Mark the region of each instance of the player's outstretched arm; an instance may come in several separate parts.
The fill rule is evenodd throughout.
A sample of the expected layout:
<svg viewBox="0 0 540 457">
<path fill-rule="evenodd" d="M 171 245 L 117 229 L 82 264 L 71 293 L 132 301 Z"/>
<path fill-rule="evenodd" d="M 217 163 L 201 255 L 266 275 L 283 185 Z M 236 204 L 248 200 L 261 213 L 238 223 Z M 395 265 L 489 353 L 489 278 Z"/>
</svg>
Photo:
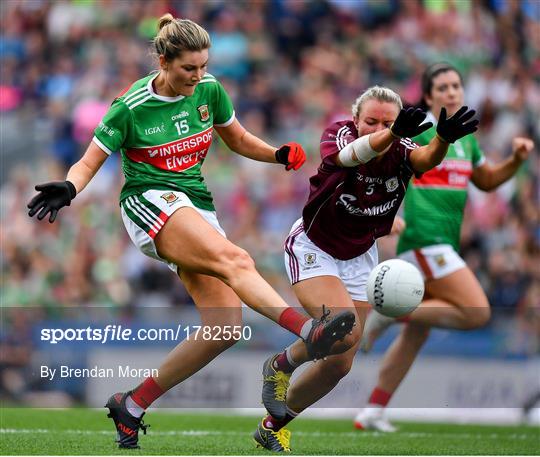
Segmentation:
<svg viewBox="0 0 540 457">
<path fill-rule="evenodd" d="M 286 170 L 297 170 L 302 166 L 306 159 L 305 152 L 300 144 L 292 142 L 287 143 L 278 149 L 268 144 L 261 139 L 249 132 L 235 119 L 228 127 L 220 127 L 214 126 L 217 132 L 230 149 L 239 154 L 257 161 L 273 163 L 280 163 L 286 166 Z"/>
<path fill-rule="evenodd" d="M 29 209 L 28 215 L 32 217 L 37 214 L 37 218 L 41 220 L 49 214 L 49 222 L 53 224 L 60 209 L 66 206 L 70 206 L 71 202 L 79 192 L 83 190 L 100 168 L 108 156 L 95 143 L 91 142 L 82 158 L 70 168 L 65 181 L 50 182 L 41 184 L 35 186 L 35 190 L 38 192 L 27 205 Z"/>
<path fill-rule="evenodd" d="M 378 131 L 361 137 L 348 144 L 340 151 L 335 160 L 337 165 L 343 167 L 353 167 L 363 163 L 366 163 L 375 157 L 383 155 L 396 138 L 411 137 L 415 136 L 432 127 L 432 122 L 423 123 L 427 114 L 420 109 L 409 108 L 407 109 L 402 109 L 390 128 Z"/>
<path fill-rule="evenodd" d="M 512 155 L 505 160 L 497 164 L 492 164 L 485 162 L 474 169 L 471 179 L 475 186 L 484 191 L 492 191 L 512 177 L 516 173 L 520 166 L 528 157 L 530 153 L 534 148 L 534 142 L 530 139 L 522 137 L 515 137 L 512 142 Z"/>
<path fill-rule="evenodd" d="M 440 164 L 447 153 L 449 144 L 477 130 L 478 120 L 472 119 L 475 114 L 475 110 L 469 110 L 467 106 L 462 106 L 452 117 L 447 118 L 446 108 L 442 108 L 440 114 L 435 137 L 426 145 L 413 150 L 410 155 L 411 162 L 415 171 L 421 173 L 429 170 Z"/>
</svg>

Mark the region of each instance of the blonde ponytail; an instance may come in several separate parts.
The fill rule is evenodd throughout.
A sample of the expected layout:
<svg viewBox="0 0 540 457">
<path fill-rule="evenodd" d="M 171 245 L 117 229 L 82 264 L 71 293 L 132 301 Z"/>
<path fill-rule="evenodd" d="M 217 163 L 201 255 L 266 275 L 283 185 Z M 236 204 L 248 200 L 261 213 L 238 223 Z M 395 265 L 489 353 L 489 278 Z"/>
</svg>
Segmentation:
<svg viewBox="0 0 540 457">
<path fill-rule="evenodd" d="M 175 19 L 170 13 L 166 13 L 158 20 L 158 33 L 153 41 L 157 55 L 164 55 L 166 60 L 170 61 L 181 55 L 182 51 L 200 51 L 210 48 L 211 44 L 209 35 L 207 31 L 199 25 L 192 21 L 187 19 Z"/>
</svg>

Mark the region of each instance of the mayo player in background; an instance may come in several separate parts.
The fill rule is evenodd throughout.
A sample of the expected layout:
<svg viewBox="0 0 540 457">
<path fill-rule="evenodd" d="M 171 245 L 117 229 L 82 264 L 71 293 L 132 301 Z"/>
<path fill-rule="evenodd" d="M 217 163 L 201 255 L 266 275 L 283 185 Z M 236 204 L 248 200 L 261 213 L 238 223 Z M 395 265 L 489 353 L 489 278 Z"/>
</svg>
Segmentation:
<svg viewBox="0 0 540 457">
<path fill-rule="evenodd" d="M 289 388 L 289 379 L 294 369 L 307 360 L 304 346 L 299 340 L 280 353 L 270 357 L 263 366 L 263 402 L 269 413 L 259 424 L 253 436 L 258 445 L 270 450 L 281 452 L 290 450 L 290 432 L 283 427 L 305 409 L 331 391 L 350 369 L 358 346 L 368 305 L 365 288 L 368 275 L 378 261 L 376 239 L 389 233 L 411 176 L 431 169 L 442 161 L 450 143 L 476 130 L 477 120 L 471 120 L 475 113 L 464 107 L 448 120 L 443 109 L 437 131 L 428 145 L 420 147 L 409 139 L 430 128 L 432 123 L 422 124 L 427 114 L 418 109 L 403 110 L 400 97 L 388 88 L 374 86 L 363 93 L 352 106 L 353 119 L 334 123 L 324 131 L 320 145 L 322 161 L 315 176 L 310 179 L 310 194 L 301 218 L 294 224 L 285 244 L 285 264 L 294 291 L 303 307 L 313 316 L 320 314 L 324 304 L 333 312 L 348 310 L 356 315 L 359 323 L 338 349 L 345 352 L 318 361 L 301 374 Z"/>
<path fill-rule="evenodd" d="M 308 353 L 324 351 L 353 328 L 354 314 L 346 313 L 324 321 L 313 319 L 290 308 L 258 273 L 249 254 L 228 241 L 217 219 L 211 196 L 201 175 L 201 167 L 210 146 L 214 128 L 231 150 L 254 160 L 285 165 L 287 170 L 299 168 L 305 162 L 305 153 L 299 144 L 289 143 L 277 149 L 246 131 L 236 119 L 231 101 L 221 84 L 206 71 L 210 44 L 208 33 L 194 22 L 167 14 L 159 20 L 159 32 L 153 43 L 159 58 L 160 71 L 137 81 L 117 97 L 97 128 L 93 139 L 81 160 L 70 168 L 66 181 L 41 184 L 35 187 L 39 192 L 29 203 L 29 215 L 42 219 L 50 214 L 49 221 L 53 223 L 60 208 L 70 205 L 72 199 L 85 188 L 110 154 L 121 151 L 123 170 L 126 180 L 120 196 L 121 213 L 126 228 L 132 240 L 144 254 L 169 264 L 180 277 L 200 312 L 202 325 L 216 327 L 242 324 L 241 301 L 303 339 Z M 106 404 L 117 429 L 119 446 L 125 448 L 138 448 L 138 430 L 147 431 L 141 419 L 147 407 L 164 393 L 202 368 L 235 341 L 198 337 L 192 335 L 173 350 L 159 368 L 159 376 L 148 378 L 133 391 L 112 395 Z"/>
<path fill-rule="evenodd" d="M 464 330 L 477 328 L 486 324 L 491 316 L 487 298 L 474 274 L 458 254 L 461 227 L 467 196 L 467 188 L 469 181 L 482 191 L 492 191 L 512 177 L 527 158 L 534 145 L 530 139 L 518 137 L 512 140 L 512 156 L 495 166 L 487 162 L 473 134 L 460 138 L 451 146 L 441 165 L 419 177 L 413 178 L 405 197 L 404 206 L 406 226 L 400 237 L 397 249 L 399 257 L 417 266 L 425 278 L 425 299 L 417 309 L 402 321 L 407 321 L 400 334 L 386 353 L 381 366 L 377 384 L 370 397 L 368 406 L 357 415 L 353 423 L 357 429 L 371 429 L 386 432 L 395 431 L 395 427 L 385 418 L 384 409 L 412 365 L 419 351 L 427 339 L 431 326 Z M 423 107 L 429 108 L 428 119 L 436 125 L 416 137 L 414 141 L 420 144 L 427 144 L 436 131 L 439 111 L 444 107 L 450 115 L 458 111 L 463 104 L 463 90 L 462 77 L 455 68 L 445 63 L 438 63 L 426 68 L 422 78 Z M 360 349 L 366 352 L 370 350 L 376 338 L 390 325 L 398 321 L 373 312 L 368 315 Z"/>
</svg>

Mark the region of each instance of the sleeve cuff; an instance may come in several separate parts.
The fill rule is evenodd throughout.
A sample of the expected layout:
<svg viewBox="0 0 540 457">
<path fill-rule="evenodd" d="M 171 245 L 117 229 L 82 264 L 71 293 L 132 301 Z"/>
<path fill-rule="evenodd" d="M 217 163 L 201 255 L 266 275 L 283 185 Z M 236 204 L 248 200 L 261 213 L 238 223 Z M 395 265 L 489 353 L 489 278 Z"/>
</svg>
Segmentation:
<svg viewBox="0 0 540 457">
<path fill-rule="evenodd" d="M 476 168 L 482 166 L 487 160 L 485 156 L 482 156 L 477 162 L 473 164 L 473 168 Z"/>
<path fill-rule="evenodd" d="M 224 123 L 219 124 L 215 123 L 214 122 L 214 126 L 221 127 L 226 127 L 230 125 L 235 119 L 235 112 L 234 110 L 230 118 Z"/>
<path fill-rule="evenodd" d="M 112 151 L 106 146 L 95 136 L 92 139 L 93 142 L 108 155 L 110 155 L 115 151 Z"/>
</svg>

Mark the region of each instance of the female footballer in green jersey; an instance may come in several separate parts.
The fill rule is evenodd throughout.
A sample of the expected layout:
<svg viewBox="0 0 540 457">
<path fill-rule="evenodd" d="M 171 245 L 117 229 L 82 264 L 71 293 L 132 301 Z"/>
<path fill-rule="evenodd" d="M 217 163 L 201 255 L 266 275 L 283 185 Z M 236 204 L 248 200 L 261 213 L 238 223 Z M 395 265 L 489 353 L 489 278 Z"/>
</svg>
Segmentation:
<svg viewBox="0 0 540 457">
<path fill-rule="evenodd" d="M 487 162 L 473 134 L 452 143 L 442 164 L 418 178 L 413 176 L 404 200 L 405 227 L 400 236 L 397 251 L 399 257 L 416 265 L 423 274 L 425 281 L 425 298 L 420 307 L 406 318 L 407 323 L 384 357 L 377 384 L 370 397 L 368 406 L 356 416 L 354 423 L 357 428 L 391 432 L 395 429 L 384 416 L 384 408 L 406 375 L 429 334 L 430 326 L 465 330 L 478 328 L 486 324 L 491 316 L 487 298 L 475 275 L 458 254 L 461 224 L 463 219 L 469 181 L 482 191 L 492 191 L 512 177 L 527 158 L 534 145 L 530 139 L 519 137 L 512 139 L 512 156 L 495 166 Z M 422 77 L 423 106 L 430 110 L 428 119 L 436 125 L 412 140 L 425 145 L 433 135 L 438 120 L 433 113 L 439 113 L 444 106 L 450 116 L 464 104 L 462 77 L 454 67 L 445 63 L 437 63 L 427 68 Z M 366 352 L 370 350 L 376 338 L 396 320 L 372 311 L 367 319 L 361 348 Z"/>
<path fill-rule="evenodd" d="M 330 318 L 313 319 L 290 308 L 258 273 L 253 261 L 247 252 L 228 241 L 217 219 L 211 196 L 201 174 L 201 168 L 210 146 L 214 128 L 230 149 L 251 159 L 285 165 L 287 170 L 297 170 L 305 162 L 305 154 L 300 144 L 288 143 L 277 149 L 245 130 L 236 118 L 230 98 L 220 83 L 206 71 L 209 57 L 210 39 L 206 30 L 188 19 L 177 19 L 166 13 L 159 21 L 159 32 L 153 42 L 159 58 L 159 71 L 135 82 L 117 97 L 95 131 L 95 135 L 84 155 L 68 172 L 66 181 L 41 184 L 35 188 L 39 192 L 29 203 L 29 215 L 42 219 L 48 215 L 52 223 L 61 207 L 70 205 L 72 199 L 85 188 L 110 154 L 121 151 L 122 167 L 126 179 L 120 197 L 122 219 L 131 239 L 144 254 L 168 264 L 178 274 L 197 305 L 202 324 L 211 328 L 236 328 L 242 321 L 241 301 L 303 339 L 305 354 L 330 353 L 334 343 L 351 331 L 354 324 L 354 313 L 343 312 Z M 161 395 L 199 370 L 234 343 L 234 339 L 205 337 L 201 331 L 199 337 L 192 335 L 174 348 L 159 368 L 157 378 L 150 377 L 132 391 L 113 395 L 106 403 L 116 427 L 120 448 L 138 448 L 138 430 L 146 430 L 141 418 L 146 408 Z"/>
</svg>

